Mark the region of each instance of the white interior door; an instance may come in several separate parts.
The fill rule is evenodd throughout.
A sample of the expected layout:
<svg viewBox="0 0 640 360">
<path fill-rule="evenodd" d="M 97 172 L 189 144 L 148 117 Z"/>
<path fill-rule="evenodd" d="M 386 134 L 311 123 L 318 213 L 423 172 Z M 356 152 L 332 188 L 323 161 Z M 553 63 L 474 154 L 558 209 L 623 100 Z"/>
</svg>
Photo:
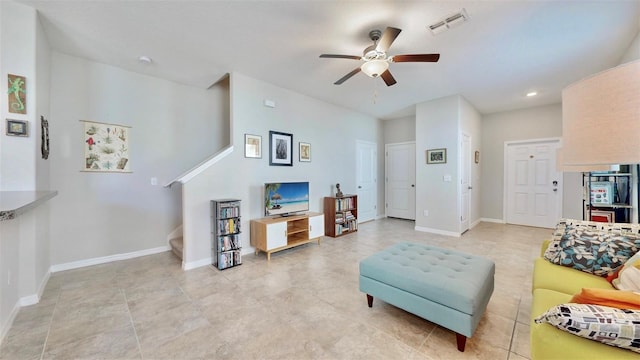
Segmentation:
<svg viewBox="0 0 640 360">
<path fill-rule="evenodd" d="M 415 143 L 409 143 L 387 144 L 385 151 L 386 157 L 385 172 L 386 216 L 406 219 L 415 220 L 415 211 L 416 181 L 415 169 L 416 165 L 415 158 Z"/>
<path fill-rule="evenodd" d="M 377 189 L 376 185 L 377 181 L 376 177 L 377 171 L 377 159 L 376 144 L 363 141 L 356 141 L 356 182 L 358 201 L 358 222 L 370 221 L 375 219 L 377 212 Z"/>
<path fill-rule="evenodd" d="M 470 180 L 471 176 L 471 137 L 467 134 L 462 134 L 462 138 L 460 146 L 461 161 L 460 164 L 461 169 L 460 194 L 460 233 L 463 233 L 468 230 L 470 226 L 469 222 L 470 214 L 470 204 L 471 198 L 470 193 L 472 189 Z"/>
<path fill-rule="evenodd" d="M 506 219 L 507 223 L 549 228 L 553 228 L 560 217 L 562 205 L 562 174 L 556 170 L 556 150 L 559 146 L 559 140 L 542 140 L 532 142 L 507 144 L 506 148 L 505 171 L 505 185 Z"/>
</svg>

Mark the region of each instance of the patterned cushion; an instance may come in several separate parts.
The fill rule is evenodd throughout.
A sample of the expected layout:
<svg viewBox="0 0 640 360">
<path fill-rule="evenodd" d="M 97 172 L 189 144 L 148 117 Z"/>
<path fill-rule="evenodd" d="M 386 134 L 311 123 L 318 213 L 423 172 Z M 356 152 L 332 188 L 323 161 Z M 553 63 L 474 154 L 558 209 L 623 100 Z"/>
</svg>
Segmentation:
<svg viewBox="0 0 640 360">
<path fill-rule="evenodd" d="M 634 234 L 621 235 L 616 233 L 615 231 L 607 232 L 584 228 L 567 228 L 559 243 L 559 250 L 553 258 L 548 260 L 555 264 L 566 266 L 596 275 L 605 277 L 612 273 L 640 250 L 640 238 Z"/>
<path fill-rule="evenodd" d="M 609 345 L 626 349 L 640 353 L 640 311 L 617 309 L 605 306 L 569 303 L 555 306 L 534 320 L 537 324 L 545 322 L 559 329 L 575 335 L 600 342 Z"/>
<path fill-rule="evenodd" d="M 589 229 L 593 231 L 608 232 L 623 235 L 627 235 L 631 234 L 640 237 L 640 224 L 614 223 L 606 223 L 573 219 L 568 219 L 562 218 L 557 224 L 548 247 L 545 252 L 544 257 L 545 259 L 550 260 L 554 258 L 560 249 L 560 242 L 563 235 L 569 230 L 582 228 Z"/>
</svg>

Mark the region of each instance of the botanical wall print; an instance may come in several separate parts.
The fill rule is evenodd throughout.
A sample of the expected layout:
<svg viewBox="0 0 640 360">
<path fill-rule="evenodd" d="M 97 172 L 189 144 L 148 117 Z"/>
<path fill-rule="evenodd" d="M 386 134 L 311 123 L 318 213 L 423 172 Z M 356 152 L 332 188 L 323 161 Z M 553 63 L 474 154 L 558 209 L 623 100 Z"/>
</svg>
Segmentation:
<svg viewBox="0 0 640 360">
<path fill-rule="evenodd" d="M 129 158 L 129 143 L 130 127 L 121 125 L 84 121 L 80 120 L 83 124 L 84 154 L 84 164 L 83 171 L 100 172 L 131 172 Z"/>
<path fill-rule="evenodd" d="M 269 131 L 270 143 L 270 165 L 275 166 L 293 166 L 292 153 L 293 135 L 285 133 L 273 131 Z"/>
<path fill-rule="evenodd" d="M 22 76 L 8 74 L 8 109 L 10 113 L 26 114 L 26 78 Z"/>
</svg>

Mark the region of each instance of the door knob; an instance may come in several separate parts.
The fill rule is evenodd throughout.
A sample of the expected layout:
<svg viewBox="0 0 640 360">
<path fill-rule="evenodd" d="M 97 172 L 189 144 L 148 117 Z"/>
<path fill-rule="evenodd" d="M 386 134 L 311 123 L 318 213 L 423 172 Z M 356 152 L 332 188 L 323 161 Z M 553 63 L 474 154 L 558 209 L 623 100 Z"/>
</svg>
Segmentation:
<svg viewBox="0 0 640 360">
<path fill-rule="evenodd" d="M 472 186 L 468 186 L 468 189 L 471 190 L 472 188 Z"/>
<path fill-rule="evenodd" d="M 414 183 L 413 185 L 412 183 L 411 187 L 415 187 Z"/>
<path fill-rule="evenodd" d="M 360 189 L 363 187 L 359 186 L 357 187 Z"/>
</svg>

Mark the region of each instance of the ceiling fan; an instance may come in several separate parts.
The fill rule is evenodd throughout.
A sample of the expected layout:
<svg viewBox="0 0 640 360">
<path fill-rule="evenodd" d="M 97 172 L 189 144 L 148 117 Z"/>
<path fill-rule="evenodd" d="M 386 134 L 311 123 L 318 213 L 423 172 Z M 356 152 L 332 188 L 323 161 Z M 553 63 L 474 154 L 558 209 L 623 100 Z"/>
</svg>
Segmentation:
<svg viewBox="0 0 640 360">
<path fill-rule="evenodd" d="M 388 87 L 396 84 L 396 81 L 388 69 L 390 63 L 411 62 L 437 62 L 441 54 L 417 54 L 397 55 L 389 56 L 386 52 L 402 30 L 394 27 L 387 27 L 383 33 L 379 30 L 374 30 L 370 31 L 369 36 L 374 44 L 364 49 L 362 56 L 349 55 L 321 54 L 319 58 L 332 58 L 362 60 L 363 64 L 338 80 L 334 84 L 338 86 L 361 71 L 372 78 L 381 77 Z"/>
</svg>

